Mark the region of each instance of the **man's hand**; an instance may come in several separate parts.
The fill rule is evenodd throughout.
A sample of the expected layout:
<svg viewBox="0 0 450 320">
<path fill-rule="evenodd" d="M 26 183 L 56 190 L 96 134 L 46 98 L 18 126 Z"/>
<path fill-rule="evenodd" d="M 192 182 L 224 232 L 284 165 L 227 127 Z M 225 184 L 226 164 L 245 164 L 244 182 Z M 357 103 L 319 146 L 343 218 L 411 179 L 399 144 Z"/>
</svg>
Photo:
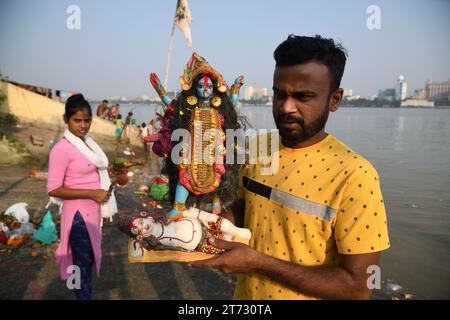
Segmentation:
<svg viewBox="0 0 450 320">
<path fill-rule="evenodd" d="M 212 237 L 208 239 L 209 244 L 221 249 L 225 249 L 225 252 L 214 258 L 202 260 L 189 263 L 189 266 L 206 269 L 210 268 L 219 270 L 227 274 L 234 273 L 243 273 L 256 272 L 261 262 L 261 257 L 262 255 L 255 250 L 244 244 L 236 242 L 232 242 L 213 238 Z"/>
</svg>

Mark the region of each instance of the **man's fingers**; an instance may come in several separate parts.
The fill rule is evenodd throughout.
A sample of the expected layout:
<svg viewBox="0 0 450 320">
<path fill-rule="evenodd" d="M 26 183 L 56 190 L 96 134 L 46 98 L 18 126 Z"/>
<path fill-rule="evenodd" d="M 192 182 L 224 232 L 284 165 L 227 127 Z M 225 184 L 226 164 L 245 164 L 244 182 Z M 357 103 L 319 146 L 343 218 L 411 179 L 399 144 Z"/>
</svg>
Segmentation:
<svg viewBox="0 0 450 320">
<path fill-rule="evenodd" d="M 204 269 L 217 268 L 219 267 L 219 265 L 218 261 L 220 257 L 215 257 L 213 258 L 207 259 L 190 262 L 188 265 L 191 267 Z"/>
<path fill-rule="evenodd" d="M 237 243 L 219 239 L 212 237 L 211 236 L 208 240 L 209 244 L 213 245 L 214 247 L 222 249 L 229 250 L 237 246 L 238 245 Z"/>
</svg>

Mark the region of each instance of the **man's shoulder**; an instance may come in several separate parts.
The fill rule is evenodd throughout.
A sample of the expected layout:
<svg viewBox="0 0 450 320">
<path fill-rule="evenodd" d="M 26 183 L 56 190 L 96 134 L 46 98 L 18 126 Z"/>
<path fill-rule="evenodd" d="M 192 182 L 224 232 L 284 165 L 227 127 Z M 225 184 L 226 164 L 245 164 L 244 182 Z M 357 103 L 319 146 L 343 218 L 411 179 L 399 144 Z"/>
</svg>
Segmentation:
<svg viewBox="0 0 450 320">
<path fill-rule="evenodd" d="M 342 141 L 337 138 L 333 136 L 329 144 L 332 148 L 334 155 L 339 161 L 339 164 L 344 165 L 346 169 L 350 174 L 349 177 L 357 175 L 368 175 L 372 176 L 373 175 L 378 178 L 378 173 L 376 169 L 369 160 L 357 152 L 355 151 Z"/>
</svg>

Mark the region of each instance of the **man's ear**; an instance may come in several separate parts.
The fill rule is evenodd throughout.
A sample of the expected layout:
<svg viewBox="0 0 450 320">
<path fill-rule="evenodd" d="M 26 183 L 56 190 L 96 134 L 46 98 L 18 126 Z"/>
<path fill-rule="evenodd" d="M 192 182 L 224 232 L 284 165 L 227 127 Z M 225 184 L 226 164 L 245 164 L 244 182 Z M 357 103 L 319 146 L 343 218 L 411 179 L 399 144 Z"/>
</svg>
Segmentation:
<svg viewBox="0 0 450 320">
<path fill-rule="evenodd" d="M 330 98 L 329 107 L 330 111 L 333 112 L 337 111 L 342 101 L 343 97 L 343 89 L 341 88 L 339 88 L 332 93 Z"/>
</svg>

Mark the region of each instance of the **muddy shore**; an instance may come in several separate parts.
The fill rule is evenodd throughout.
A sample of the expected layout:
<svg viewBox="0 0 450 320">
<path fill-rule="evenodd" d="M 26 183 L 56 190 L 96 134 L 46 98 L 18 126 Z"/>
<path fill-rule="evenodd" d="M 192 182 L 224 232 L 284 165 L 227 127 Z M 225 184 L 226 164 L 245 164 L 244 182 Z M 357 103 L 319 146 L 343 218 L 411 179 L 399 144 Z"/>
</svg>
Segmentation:
<svg viewBox="0 0 450 320">
<path fill-rule="evenodd" d="M 103 260 L 100 278 L 93 276 L 93 299 L 220 299 L 227 300 L 232 298 L 236 282 L 236 276 L 223 274 L 213 270 L 201 270 L 191 269 L 184 263 L 128 263 L 127 236 L 119 231 L 113 223 L 105 223 L 103 230 Z M 46 212 L 45 206 L 48 201 L 45 178 L 33 177 L 28 176 L 31 170 L 47 172 L 47 159 L 49 150 L 62 134 L 62 130 L 46 129 L 33 126 L 24 126 L 11 130 L 29 154 L 21 164 L 0 165 L 0 213 L 16 202 L 28 202 L 27 208 L 33 222 L 39 223 Z M 45 247 L 33 248 L 34 242 L 30 240 L 21 247 L 10 253 L 0 253 L 0 274 L 2 279 L 0 287 L 0 299 L 74 299 L 74 295 L 59 278 L 59 267 L 55 261 L 54 255 L 58 242 Z M 144 167 L 136 170 L 135 179 L 125 187 L 116 189 L 116 194 L 119 210 L 132 211 L 139 206 L 139 197 L 133 193 L 144 183 L 160 170 L 160 161 L 155 156 L 145 157 L 142 149 L 134 148 L 135 155 L 132 159 L 146 162 Z M 111 137 L 95 137 L 110 158 L 123 155 L 125 146 L 115 146 Z M 372 299 L 390 299 L 393 297 L 382 290 L 376 290 Z M 37 135 L 45 141 L 44 146 L 34 146 L 29 138 L 30 135 Z M 57 207 L 51 206 L 52 216 L 55 222 L 59 220 Z"/>
</svg>

